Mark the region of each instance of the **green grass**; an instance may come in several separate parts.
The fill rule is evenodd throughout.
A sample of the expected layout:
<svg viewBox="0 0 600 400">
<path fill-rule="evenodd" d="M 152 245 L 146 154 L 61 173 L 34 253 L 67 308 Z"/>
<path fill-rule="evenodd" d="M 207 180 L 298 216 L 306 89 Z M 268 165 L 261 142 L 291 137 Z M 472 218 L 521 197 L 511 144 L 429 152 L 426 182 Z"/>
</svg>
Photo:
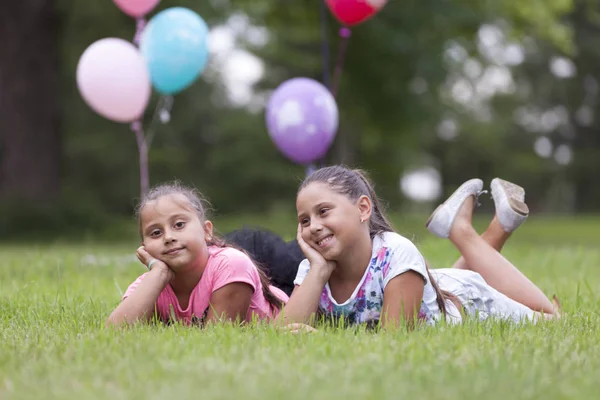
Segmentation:
<svg viewBox="0 0 600 400">
<path fill-rule="evenodd" d="M 0 399 L 84 399 L 185 399 L 311 399 L 315 398 L 374 399 L 448 399 L 483 398 L 487 400 L 514 398 L 531 399 L 595 398 L 600 370 L 600 272 L 599 219 L 540 219 L 526 223 L 512 238 L 504 253 L 548 294 L 558 294 L 568 315 L 560 322 L 521 327 L 504 324 L 467 324 L 457 327 L 425 328 L 409 334 L 402 331 L 374 333 L 357 330 L 325 329 L 314 334 L 297 336 L 282 334 L 266 326 L 238 329 L 222 325 L 202 330 L 177 326 L 143 326 L 121 331 L 106 330 L 102 324 L 130 282 L 144 271 L 134 258 L 135 238 L 123 244 L 25 244 L 0 246 Z M 432 267 L 449 267 L 458 253 L 446 242 L 424 234 L 419 221 L 395 219 L 402 232 L 411 232 Z M 274 219 L 257 219 L 257 223 L 291 235 L 290 229 L 281 230 Z M 222 220 L 223 231 L 236 227 Z"/>
</svg>

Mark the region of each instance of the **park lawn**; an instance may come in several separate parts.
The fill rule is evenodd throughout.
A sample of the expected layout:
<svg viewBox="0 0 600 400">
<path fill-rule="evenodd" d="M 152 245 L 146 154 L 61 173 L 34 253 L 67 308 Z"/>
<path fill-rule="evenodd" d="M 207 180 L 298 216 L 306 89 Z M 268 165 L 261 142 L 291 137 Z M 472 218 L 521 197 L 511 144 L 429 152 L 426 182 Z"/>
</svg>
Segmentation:
<svg viewBox="0 0 600 400">
<path fill-rule="evenodd" d="M 136 399 L 311 399 L 315 398 L 374 399 L 531 399 L 596 398 L 600 367 L 600 219 L 539 219 L 528 223 L 512 237 L 504 253 L 549 295 L 556 293 L 562 301 L 566 316 L 560 322 L 526 326 L 497 323 L 469 323 L 456 327 L 424 328 L 409 334 L 403 331 L 374 333 L 362 330 L 322 329 L 317 333 L 294 336 L 263 326 L 240 328 L 222 325 L 203 330 L 178 326 L 142 326 L 120 331 L 106 329 L 102 324 L 130 282 L 145 270 L 134 258 L 135 238 L 121 244 L 81 242 L 37 245 L 29 243 L 0 246 L 0 399 Z M 448 242 L 419 232 L 413 237 L 433 268 L 449 267 L 458 255 Z M 413 228 L 398 220 L 396 225 Z"/>
</svg>

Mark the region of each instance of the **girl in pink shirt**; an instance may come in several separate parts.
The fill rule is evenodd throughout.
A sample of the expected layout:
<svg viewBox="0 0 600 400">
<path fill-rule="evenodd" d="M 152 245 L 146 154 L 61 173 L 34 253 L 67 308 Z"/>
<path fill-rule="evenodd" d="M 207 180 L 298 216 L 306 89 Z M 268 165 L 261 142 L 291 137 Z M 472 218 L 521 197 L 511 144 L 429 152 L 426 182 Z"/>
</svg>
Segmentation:
<svg viewBox="0 0 600 400">
<path fill-rule="evenodd" d="M 208 322 L 227 320 L 237 321 L 269 320 L 275 317 L 289 298 L 283 291 L 270 285 L 268 277 L 251 259 L 246 253 L 226 245 L 224 241 L 213 234 L 213 225 L 206 217 L 202 198 L 196 191 L 176 183 L 158 186 L 150 191 L 141 202 L 137 210 L 142 246 L 137 249 L 137 258 L 150 269 L 129 286 L 121 302 L 108 318 L 107 325 L 131 324 L 137 321 L 150 321 L 156 312 L 159 319 L 167 323 L 174 320 L 202 325 Z"/>
</svg>

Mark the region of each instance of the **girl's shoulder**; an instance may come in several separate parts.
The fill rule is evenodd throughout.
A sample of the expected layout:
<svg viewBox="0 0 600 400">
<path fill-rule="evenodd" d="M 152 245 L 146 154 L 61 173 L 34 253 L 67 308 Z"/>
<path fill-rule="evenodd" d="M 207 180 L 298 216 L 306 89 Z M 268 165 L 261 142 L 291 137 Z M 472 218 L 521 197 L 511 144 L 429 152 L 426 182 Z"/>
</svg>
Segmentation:
<svg viewBox="0 0 600 400">
<path fill-rule="evenodd" d="M 232 247 L 227 247 L 209 246 L 209 258 L 206 269 L 211 271 L 216 270 L 222 270 L 223 268 L 230 269 L 232 268 L 236 270 L 247 270 L 252 271 L 256 269 L 256 267 L 250 256 L 249 256 L 244 252 Z"/>
<path fill-rule="evenodd" d="M 222 258 L 227 258 L 231 260 L 243 259 L 244 260 L 251 260 L 249 256 L 244 252 L 233 247 L 226 246 L 224 247 L 213 246 L 209 246 L 209 256 L 211 259 Z"/>
<path fill-rule="evenodd" d="M 382 262 L 389 262 L 395 265 L 418 265 L 420 269 L 424 269 L 426 264 L 423 256 L 415 244 L 407 238 L 395 232 L 386 232 L 378 236 L 379 238 L 379 244 L 374 241 L 373 256 Z M 377 244 L 379 247 L 375 248 Z"/>
<path fill-rule="evenodd" d="M 412 241 L 405 237 L 395 232 L 385 232 L 376 236 L 373 243 L 373 252 L 376 253 L 383 247 L 391 251 L 399 250 L 401 251 L 406 250 L 411 251 L 416 250 L 416 246 Z"/>
<path fill-rule="evenodd" d="M 209 258 L 203 274 L 207 277 L 207 281 L 213 282 L 214 286 L 218 288 L 232 282 L 244 282 L 249 284 L 255 288 L 260 284 L 260 277 L 257 268 L 250 257 L 240 250 L 230 247 L 224 247 L 210 246 L 209 251 Z"/>
</svg>

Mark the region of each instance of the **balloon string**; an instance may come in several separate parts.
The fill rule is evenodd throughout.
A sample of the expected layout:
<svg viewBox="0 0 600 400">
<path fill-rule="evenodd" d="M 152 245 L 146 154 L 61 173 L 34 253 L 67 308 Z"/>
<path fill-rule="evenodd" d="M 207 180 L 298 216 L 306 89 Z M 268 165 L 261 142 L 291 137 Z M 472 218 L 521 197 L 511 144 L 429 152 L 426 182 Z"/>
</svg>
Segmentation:
<svg viewBox="0 0 600 400">
<path fill-rule="evenodd" d="M 139 47 L 142 33 L 146 25 L 146 21 L 143 17 L 139 17 L 137 18 L 136 19 L 136 31 L 133 39 L 133 43 L 138 47 Z"/>
<path fill-rule="evenodd" d="M 149 145 L 144 133 L 142 123 L 142 116 L 141 118 L 132 123 L 130 127 L 133 132 L 135 133 L 139 155 L 140 183 L 141 196 L 142 198 L 149 192 L 149 176 L 148 159 Z M 136 31 L 133 40 L 133 44 L 138 48 L 142 37 L 141 36 L 146 24 L 145 18 L 139 16 L 136 20 Z"/>
<path fill-rule="evenodd" d="M 334 71 L 333 80 L 333 84 L 331 88 L 331 91 L 334 97 L 336 97 L 340 82 L 343 64 L 345 55 L 348 45 L 349 39 L 351 35 L 351 30 L 347 27 L 341 27 L 339 31 L 339 35 L 341 39 L 340 46 L 339 44 L 338 54 Z"/>
<path fill-rule="evenodd" d="M 333 76 L 333 85 L 329 81 L 329 48 L 327 39 L 326 14 L 325 4 L 322 0 L 321 17 L 322 43 L 322 52 L 324 71 L 324 83 L 330 90 L 334 98 L 336 98 L 339 87 L 344 60 L 348 45 L 348 42 L 351 35 L 351 29 L 345 26 L 340 28 L 339 33 L 341 40 L 338 50 L 337 58 Z M 307 177 L 315 169 L 315 165 L 312 164 L 307 167 L 306 172 Z M 319 165 L 325 165 L 325 155 L 318 162 Z"/>
<path fill-rule="evenodd" d="M 154 128 L 159 117 L 160 110 L 163 108 L 164 98 L 162 95 L 158 100 L 153 113 L 148 129 L 146 130 L 146 134 L 145 138 L 147 143 L 147 147 L 150 148 L 155 134 L 155 130 Z"/>
<path fill-rule="evenodd" d="M 320 17 L 321 39 L 321 50 L 323 74 L 323 83 L 331 92 L 330 54 L 330 50 L 328 36 L 328 12 L 326 2 L 326 0 L 320 0 Z M 323 157 L 307 166 L 305 170 L 307 176 L 311 174 L 317 167 L 321 167 L 325 165 L 325 155 Z"/>
<path fill-rule="evenodd" d="M 156 131 L 155 128 L 159 119 L 164 125 L 170 121 L 170 114 L 173 104 L 174 100 L 172 96 L 166 96 L 162 95 L 164 96 L 160 96 L 155 107 L 151 121 L 148 129 L 147 130 L 146 139 L 148 148 L 150 148 Z"/>
<path fill-rule="evenodd" d="M 321 49 L 322 53 L 323 75 L 323 82 L 326 87 L 331 90 L 330 73 L 330 56 L 328 36 L 328 27 L 327 20 L 328 14 L 327 7 L 325 1 L 327 0 L 320 0 L 320 10 L 321 34 L 322 42 Z"/>
<path fill-rule="evenodd" d="M 135 132 L 139 155 L 140 180 L 140 184 L 141 196 L 142 198 L 148 193 L 149 189 L 149 179 L 148 156 L 148 145 L 144 133 L 141 120 L 137 120 L 131 124 L 131 129 Z"/>
</svg>

